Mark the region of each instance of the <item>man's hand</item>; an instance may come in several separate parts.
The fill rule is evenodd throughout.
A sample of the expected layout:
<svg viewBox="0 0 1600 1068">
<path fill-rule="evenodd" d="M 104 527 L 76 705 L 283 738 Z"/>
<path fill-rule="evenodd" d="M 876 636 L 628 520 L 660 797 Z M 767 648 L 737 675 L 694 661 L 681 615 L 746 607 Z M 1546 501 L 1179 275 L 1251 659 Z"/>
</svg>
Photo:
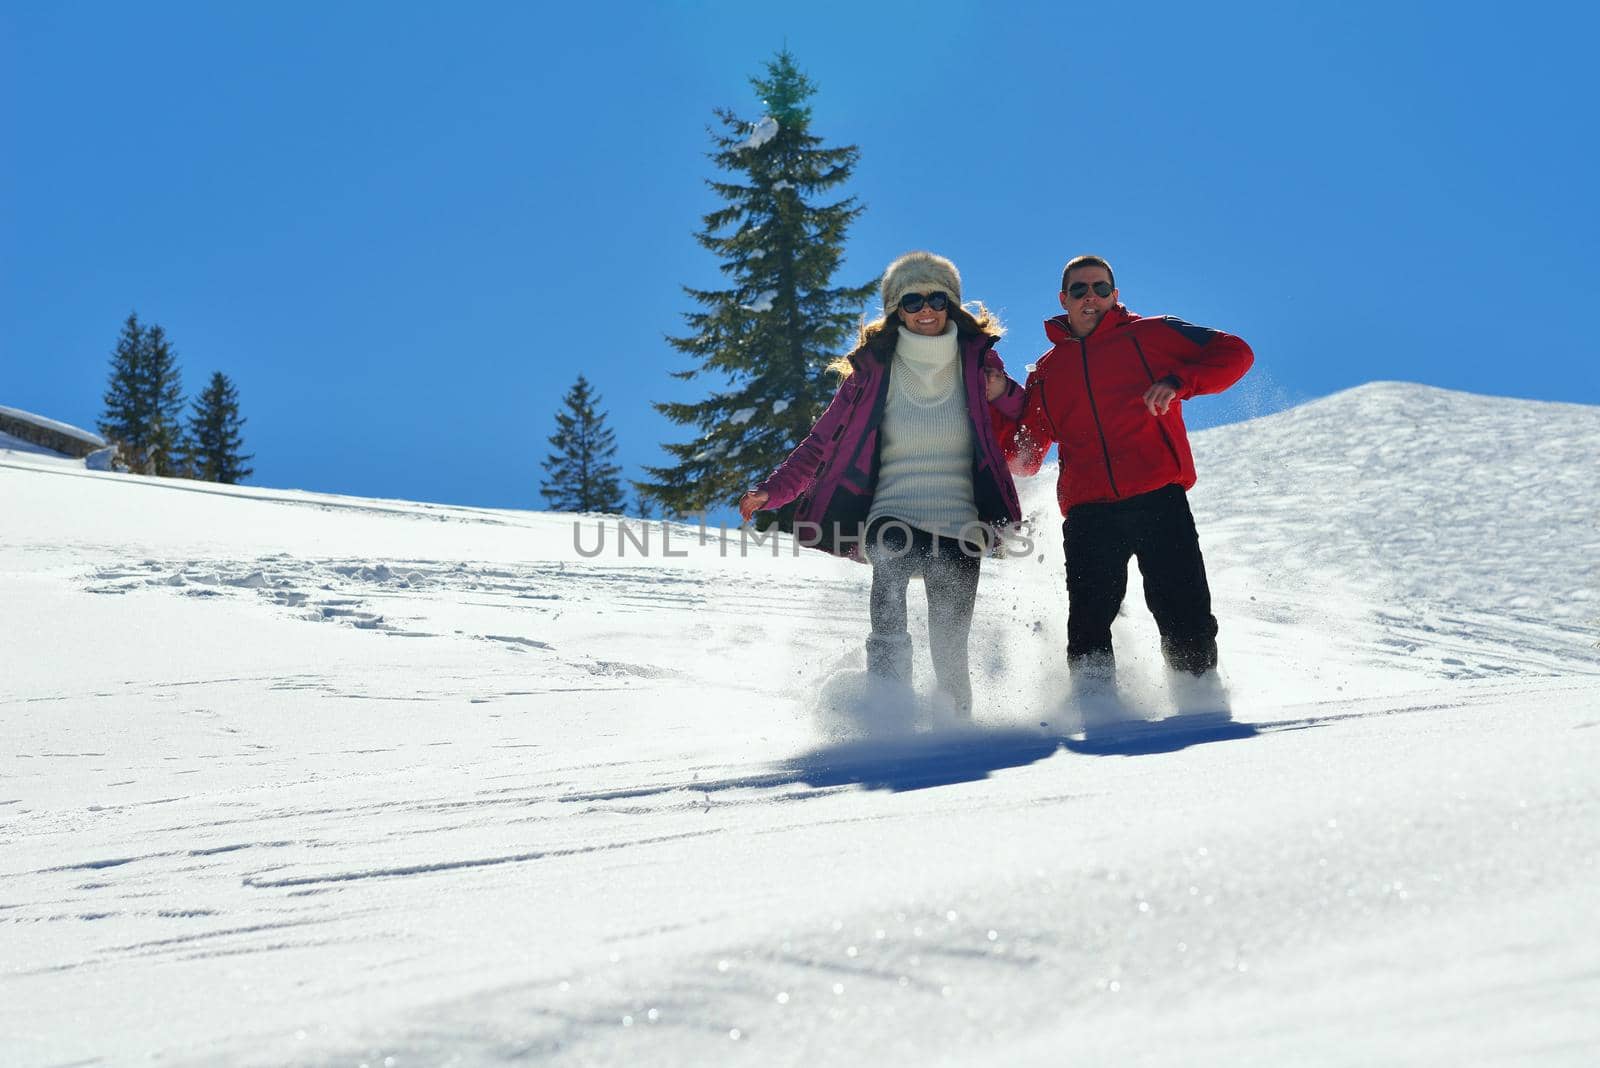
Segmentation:
<svg viewBox="0 0 1600 1068">
<path fill-rule="evenodd" d="M 1152 416 L 1161 416 L 1166 414 L 1172 401 L 1177 397 L 1178 389 L 1173 383 L 1170 377 L 1155 382 L 1145 393 L 1142 399 L 1145 406 Z"/>
<path fill-rule="evenodd" d="M 1008 384 L 1005 374 L 996 368 L 990 367 L 985 369 L 986 387 L 986 398 L 988 402 L 993 402 L 1006 393 Z"/>
<path fill-rule="evenodd" d="M 762 509 L 769 499 L 769 494 L 763 491 L 755 490 L 749 490 L 739 500 L 739 510 L 743 521 L 748 522 L 756 511 Z"/>
</svg>

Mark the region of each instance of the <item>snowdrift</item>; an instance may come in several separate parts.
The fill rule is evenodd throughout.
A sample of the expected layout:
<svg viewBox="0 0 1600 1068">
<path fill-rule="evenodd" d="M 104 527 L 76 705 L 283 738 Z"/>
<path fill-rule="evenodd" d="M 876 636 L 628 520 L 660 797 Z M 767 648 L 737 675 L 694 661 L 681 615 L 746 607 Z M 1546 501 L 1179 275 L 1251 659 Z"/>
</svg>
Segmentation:
<svg viewBox="0 0 1600 1068">
<path fill-rule="evenodd" d="M 0 1059 L 9 1064 L 114 1063 L 813 1063 L 1582 1063 L 1598 1042 L 1600 928 L 1589 905 L 1600 848 L 1600 541 L 1599 410 L 1380 383 L 1195 437 L 1201 481 L 1193 496 L 1216 596 L 1233 719 L 1176 727 L 1137 584 L 1115 637 L 1144 725 L 1096 746 L 1074 737 L 1061 717 L 1065 601 L 1050 470 L 1023 486 L 1038 551 L 1024 559 L 986 562 L 974 641 L 977 722 L 860 739 L 833 736 L 812 714 L 825 681 L 856 658 L 866 627 L 866 568 L 772 542 L 593 517 L 450 507 L 89 472 L 0 440 L 0 598 L 8 609 L 0 687 Z"/>
</svg>

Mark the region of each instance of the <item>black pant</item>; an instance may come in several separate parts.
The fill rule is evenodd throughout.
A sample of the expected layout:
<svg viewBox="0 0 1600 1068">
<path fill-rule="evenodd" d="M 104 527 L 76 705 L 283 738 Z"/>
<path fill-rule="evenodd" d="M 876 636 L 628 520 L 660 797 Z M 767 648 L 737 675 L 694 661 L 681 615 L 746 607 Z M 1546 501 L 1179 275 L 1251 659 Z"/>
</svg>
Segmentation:
<svg viewBox="0 0 1600 1068">
<path fill-rule="evenodd" d="M 1125 597 L 1129 558 L 1137 558 L 1143 579 L 1145 600 L 1160 630 L 1163 655 L 1172 669 L 1198 675 L 1216 667 L 1218 624 L 1211 610 L 1211 599 L 1193 517 L 1183 488 L 1175 484 L 1122 501 L 1079 505 L 1070 510 L 1063 524 L 1069 601 L 1068 634 L 1069 665 L 1076 669 L 1108 664 L 1112 657 L 1111 626 Z"/>
<path fill-rule="evenodd" d="M 959 711 L 970 711 L 971 700 L 968 643 L 979 577 L 982 548 L 956 539 L 937 536 L 894 519 L 876 520 L 866 532 L 865 555 L 873 567 L 870 613 L 872 633 L 868 641 L 869 669 L 910 680 L 907 628 L 907 589 L 911 578 L 919 573 L 923 577 L 928 605 L 930 652 L 939 688 L 948 694 Z"/>
</svg>

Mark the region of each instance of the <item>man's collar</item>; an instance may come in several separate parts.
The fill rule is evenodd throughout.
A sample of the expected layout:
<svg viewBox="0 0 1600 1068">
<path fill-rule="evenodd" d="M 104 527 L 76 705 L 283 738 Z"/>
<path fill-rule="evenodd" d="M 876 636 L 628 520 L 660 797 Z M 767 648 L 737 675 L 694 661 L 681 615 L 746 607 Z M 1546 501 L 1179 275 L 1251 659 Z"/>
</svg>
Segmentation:
<svg viewBox="0 0 1600 1068">
<path fill-rule="evenodd" d="M 1064 313 L 1045 320 L 1046 337 L 1054 344 L 1069 340 L 1080 340 L 1071 328 L 1069 315 Z M 1108 321 L 1119 323 L 1133 317 L 1123 304 L 1119 303 L 1106 311 L 1089 335 L 1091 337 L 1105 328 Z"/>
</svg>

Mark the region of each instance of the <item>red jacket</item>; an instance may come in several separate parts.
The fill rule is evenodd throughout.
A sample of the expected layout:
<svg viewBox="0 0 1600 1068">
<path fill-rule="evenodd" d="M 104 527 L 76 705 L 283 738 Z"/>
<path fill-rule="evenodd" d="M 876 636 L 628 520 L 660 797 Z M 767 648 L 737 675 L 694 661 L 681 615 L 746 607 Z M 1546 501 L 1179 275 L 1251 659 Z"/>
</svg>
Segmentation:
<svg viewBox="0 0 1600 1068">
<path fill-rule="evenodd" d="M 1002 429 L 1001 444 L 1012 470 L 1019 475 L 1036 474 L 1052 444 L 1060 443 L 1060 472 L 1056 494 L 1063 515 L 1076 504 L 1122 500 L 1176 483 L 1187 489 L 1195 485 L 1196 473 L 1181 412 L 1181 399 L 1221 392 L 1241 378 L 1254 362 L 1251 348 L 1240 338 L 1169 317 L 1140 318 L 1120 304 L 1106 313 L 1086 339 L 1072 335 L 1066 314 L 1046 321 L 1045 330 L 1054 345 L 1037 363 L 1027 379 L 1022 417 Z M 1153 383 L 1170 376 L 1177 380 L 1177 397 L 1164 416 L 1152 417 L 1141 399 Z"/>
</svg>

